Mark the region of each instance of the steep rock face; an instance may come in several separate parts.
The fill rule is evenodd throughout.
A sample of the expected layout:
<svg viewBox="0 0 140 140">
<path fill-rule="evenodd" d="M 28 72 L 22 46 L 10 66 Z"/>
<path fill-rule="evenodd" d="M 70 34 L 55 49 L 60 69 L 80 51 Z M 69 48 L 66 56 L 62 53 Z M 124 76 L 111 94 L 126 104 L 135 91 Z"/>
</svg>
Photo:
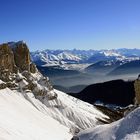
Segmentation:
<svg viewBox="0 0 140 140">
<path fill-rule="evenodd" d="M 134 83 L 135 93 L 135 97 L 136 95 L 135 100 L 135 104 L 140 104 L 140 80 L 138 79 L 137 80 L 136 79 Z"/>
<path fill-rule="evenodd" d="M 0 78 L 5 81 L 8 81 L 9 79 L 9 77 L 10 73 L 17 72 L 16 69 L 14 58 L 14 56 L 13 52 L 9 46 L 7 45 L 9 44 L 4 44 L 0 45 Z"/>
<path fill-rule="evenodd" d="M 37 68 L 36 69 L 36 65 L 33 63 L 31 63 L 30 66 L 30 71 L 31 73 L 35 73 Z"/>
<path fill-rule="evenodd" d="M 14 76 L 12 75 L 17 74 L 18 70 L 20 72 L 27 71 L 33 73 L 35 73 L 37 71 L 36 66 L 32 63 L 31 62 L 30 58 L 30 54 L 29 50 L 27 46 L 23 41 L 18 41 L 20 42 L 13 42 L 5 43 L 0 45 L 0 79 L 6 82 L 10 80 L 13 80 L 13 77 L 10 76 Z"/>
<path fill-rule="evenodd" d="M 15 63 L 14 60 L 14 55 L 11 49 L 8 45 L 9 44 L 3 44 L 1 45 L 0 46 L 0 69 L 2 70 L 7 69 L 11 72 L 14 72 Z"/>
<path fill-rule="evenodd" d="M 23 41 L 18 41 L 20 42 L 11 42 L 0 45 L 0 78 L 3 82 L 0 83 L 0 89 L 6 88 L 7 87 L 11 89 L 17 89 L 22 92 L 25 92 L 29 90 L 33 92 L 36 97 L 37 98 L 44 97 L 44 96 L 50 100 L 57 98 L 57 96 L 54 92 L 54 95 L 48 93 L 53 90 L 53 89 L 49 81 L 49 78 L 46 78 L 42 76 L 41 75 L 38 71 L 35 64 L 32 63 L 30 58 L 30 54 L 29 50 L 27 46 Z M 41 84 L 45 85 L 42 88 Z M 34 75 L 38 75 L 37 77 Z"/>
<path fill-rule="evenodd" d="M 30 57 L 30 53 L 28 48 L 26 44 L 27 43 L 25 43 L 21 41 L 22 42 L 19 42 L 15 44 L 16 46 L 17 47 L 12 47 L 13 52 L 14 54 L 14 58 L 16 66 L 18 67 L 20 71 L 24 71 L 25 70 L 30 71 L 30 62 L 31 64 Z"/>
</svg>

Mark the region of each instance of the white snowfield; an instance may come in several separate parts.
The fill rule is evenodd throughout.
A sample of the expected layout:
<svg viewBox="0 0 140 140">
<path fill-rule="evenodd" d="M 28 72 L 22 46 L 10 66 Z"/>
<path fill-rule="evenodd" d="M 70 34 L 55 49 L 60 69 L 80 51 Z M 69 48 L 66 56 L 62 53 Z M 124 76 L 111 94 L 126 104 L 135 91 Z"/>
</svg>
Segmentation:
<svg viewBox="0 0 140 140">
<path fill-rule="evenodd" d="M 139 107 L 129 114 L 124 118 L 118 121 L 111 124 L 103 125 L 98 126 L 92 129 L 91 128 L 79 133 L 73 140 L 140 140 L 140 107 Z"/>
<path fill-rule="evenodd" d="M 57 90 L 53 90 L 49 91 L 49 88 L 47 92 L 47 95 L 53 96 L 51 95 L 57 94 L 57 98 L 50 100 L 46 97 L 40 96 L 36 97 L 40 100 L 38 100 L 34 97 L 33 93 L 29 92 L 25 93 L 24 92 L 20 93 L 26 99 L 32 104 L 39 110 L 45 114 L 46 114 L 53 118 L 62 124 L 70 129 L 71 133 L 74 133 L 80 130 L 86 129 L 97 125 L 101 123 L 100 122 L 99 120 L 102 120 L 109 119 L 109 117 L 105 115 L 95 108 L 94 106 L 79 100 L 64 93 Z M 42 75 L 39 75 L 39 73 L 37 73 L 32 76 L 34 82 L 37 83 L 38 87 L 37 85 L 36 90 L 43 89 L 41 90 L 48 88 L 42 80 L 43 79 Z M 23 87 L 23 84 L 22 82 L 21 84 L 22 86 L 19 87 Z M 38 81 L 39 79 L 39 83 Z"/>
<path fill-rule="evenodd" d="M 71 138 L 71 134 L 69 133 L 69 129 L 64 126 L 62 126 L 59 122 L 44 114 L 38 110 L 29 102 L 23 98 L 13 91 L 7 88 L 7 89 L 0 90 L 0 140 L 48 140 L 68 140 Z"/>
<path fill-rule="evenodd" d="M 26 93 L 22 93 L 15 90 L 16 91 L 14 91 L 7 88 L 5 89 L 0 90 L 0 140 L 41 140 L 45 139 L 50 140 L 70 140 L 72 137 L 72 133 L 73 133 L 78 129 L 76 128 L 83 129 L 91 127 L 92 127 L 97 125 L 99 121 L 95 118 L 105 119 L 103 118 L 109 118 L 103 114 L 91 105 L 84 102 L 80 101 L 61 92 L 56 90 L 53 90 L 58 94 L 58 98 L 55 100 L 49 100 L 51 101 L 46 100 L 42 101 L 42 102 L 35 98 L 33 94 L 30 92 Z"/>
<path fill-rule="evenodd" d="M 75 128 L 84 129 L 98 125 L 99 123 L 98 119 L 106 120 L 104 119 L 108 118 L 109 120 L 109 117 L 108 117 L 102 113 L 94 107 L 91 105 L 75 98 L 68 95 L 64 93 L 57 90 L 53 90 L 58 94 L 58 96 L 56 100 L 47 101 L 49 100 L 44 99 L 43 103 L 47 106 L 47 111 L 51 116 L 57 120 L 62 124 L 66 125 L 67 126 L 71 129 Z"/>
</svg>

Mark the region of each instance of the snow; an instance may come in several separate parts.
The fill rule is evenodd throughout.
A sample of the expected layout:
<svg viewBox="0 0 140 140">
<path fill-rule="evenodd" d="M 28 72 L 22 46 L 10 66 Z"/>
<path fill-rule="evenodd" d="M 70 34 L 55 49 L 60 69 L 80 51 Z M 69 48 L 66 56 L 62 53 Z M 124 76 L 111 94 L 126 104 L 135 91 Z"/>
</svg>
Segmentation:
<svg viewBox="0 0 140 140">
<path fill-rule="evenodd" d="M 37 97 L 35 98 L 32 92 L 28 91 L 28 95 L 26 92 L 20 94 L 24 94 L 24 97 L 39 110 L 44 113 L 48 115 L 58 121 L 62 124 L 67 127 L 75 133 L 73 130 L 74 129 L 80 129 L 78 130 L 85 129 L 98 125 L 100 123 L 98 119 L 103 120 L 109 119 L 108 116 L 105 115 L 95 108 L 94 106 L 79 100 L 64 93 L 57 90 L 52 90 L 54 89 L 50 88 L 49 81 L 48 82 L 49 79 L 42 76 L 37 72 L 36 74 L 32 74 L 30 78 L 32 81 L 36 86 L 33 91 L 35 95 L 37 93 Z M 39 91 L 44 91 L 45 94 L 43 95 L 38 94 L 39 93 Z M 25 85 L 26 87 L 26 83 L 24 84 L 23 84 L 23 80 L 21 85 Z M 24 76 L 23 79 L 25 79 Z"/>
<path fill-rule="evenodd" d="M 50 93 L 47 93 L 53 95 L 55 92 L 58 96 L 56 99 L 52 100 L 47 100 L 47 98 L 44 98 L 40 97 L 40 101 L 36 99 L 35 98 L 33 94 L 31 93 L 26 94 L 25 98 L 29 101 L 39 110 L 45 114 L 46 114 L 58 121 L 62 124 L 70 129 L 70 131 L 73 131 L 72 133 L 76 133 L 73 130 L 78 128 L 79 130 L 89 128 L 98 125 L 99 123 L 98 119 L 104 120 L 108 118 L 108 117 L 96 109 L 96 108 L 89 104 L 79 100 L 64 93 L 57 90 L 53 90 L 55 91 L 50 91 Z"/>
<path fill-rule="evenodd" d="M 58 60 L 71 60 L 80 61 L 81 60 L 78 56 L 65 52 L 61 52 L 63 53 L 58 54 L 58 56 L 56 56 L 60 59 Z"/>
<path fill-rule="evenodd" d="M 69 133 L 69 129 L 63 126 L 55 120 L 48 116 L 47 113 L 45 114 L 38 110 L 29 102 L 15 92 L 7 88 L 7 89 L 0 90 L 0 140 L 41 140 L 45 139 L 50 140 L 68 140 L 71 138 L 71 134 Z"/>
<path fill-rule="evenodd" d="M 56 51 L 57 52 L 53 51 L 38 51 L 31 53 L 32 60 L 35 62 L 37 61 L 41 61 L 45 63 L 45 65 L 59 65 L 61 61 L 63 63 L 76 62 L 76 63 L 80 61 L 81 59 L 81 58 L 75 55 L 64 51 L 59 51 L 58 49 L 58 52 Z"/>
<path fill-rule="evenodd" d="M 105 125 L 101 125 L 91 129 L 91 128 L 79 133 L 76 137 L 75 135 L 75 140 L 78 136 L 79 140 L 111 140 L 139 140 L 140 138 L 140 107 L 134 110 L 134 111 L 130 113 L 124 118 L 116 122 L 109 124 Z"/>
<path fill-rule="evenodd" d="M 12 90 L 7 88 L 0 90 L 0 140 L 40 140 L 44 139 L 51 140 L 70 140 L 73 134 L 77 133 L 81 130 L 85 129 L 101 124 L 98 119 L 103 120 L 109 119 L 108 117 L 99 111 L 93 106 L 89 104 L 79 100 L 64 93 L 57 90 L 48 90 L 47 95 L 45 96 L 39 96 L 36 98 L 33 93 L 29 90 L 16 90 L 18 89 Z M 44 88 L 48 89 L 41 81 L 43 77 L 38 73 L 32 74 L 32 78 L 33 82 L 36 82 L 38 86 L 37 85 L 38 90 Z M 23 88 L 28 84 L 25 77 L 18 73 L 17 78 L 22 81 L 19 81 L 19 89 Z M 53 96 L 57 93 L 57 97 L 52 100 L 49 100 L 46 96 L 47 96 Z M 39 80 L 41 84 L 37 82 Z"/>
<path fill-rule="evenodd" d="M 1 80 L 0 81 L 0 84 L 4 84 L 6 83 Z"/>
<path fill-rule="evenodd" d="M 121 57 L 121 56 L 117 51 L 113 50 L 108 50 L 100 52 L 102 53 L 106 56 L 109 57 L 107 56 L 112 56 Z"/>
<path fill-rule="evenodd" d="M 42 62 L 44 62 L 44 65 L 47 66 L 51 65 L 51 66 L 55 65 L 70 64 L 77 64 L 82 63 L 80 64 L 87 63 L 91 63 L 91 61 L 87 61 L 94 56 L 96 56 L 97 61 L 98 59 L 98 54 L 100 54 L 104 56 L 106 58 L 110 60 L 114 60 L 113 59 L 121 61 L 129 61 L 140 60 L 140 50 L 122 49 L 114 49 L 112 50 L 52 50 L 36 51 L 31 53 L 31 57 L 34 62 L 37 63 L 41 61 Z M 39 64 L 42 65 L 42 63 Z M 99 60 L 100 62 L 100 57 Z M 93 62 L 94 64 L 94 59 Z"/>
</svg>

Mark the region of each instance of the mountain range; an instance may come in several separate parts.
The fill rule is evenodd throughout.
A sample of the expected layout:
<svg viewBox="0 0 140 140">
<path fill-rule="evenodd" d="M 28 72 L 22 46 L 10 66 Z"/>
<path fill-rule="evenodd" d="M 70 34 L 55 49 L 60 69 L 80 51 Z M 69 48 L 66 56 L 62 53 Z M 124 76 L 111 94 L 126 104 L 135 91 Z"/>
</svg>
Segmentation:
<svg viewBox="0 0 140 140">
<path fill-rule="evenodd" d="M 31 52 L 31 57 L 34 62 L 38 65 L 57 65 L 64 64 L 69 63 L 67 64 L 80 63 L 94 63 L 99 61 L 108 60 L 122 60 L 120 61 L 126 60 L 130 60 L 128 61 L 135 60 L 139 60 L 140 56 L 140 49 L 125 49 L 107 50 L 78 50 L 74 49 L 72 50 L 49 50 L 39 51 Z"/>
<path fill-rule="evenodd" d="M 30 53 L 26 43 L 19 41 L 21 42 L 9 43 L 5 43 L 0 45 L 0 109 L 0 139 L 4 139 L 9 140 L 13 139 L 28 140 L 40 140 L 45 139 L 52 140 L 62 140 L 69 139 L 75 134 L 84 129 L 101 124 L 110 122 L 110 117 L 106 115 L 94 106 L 66 94 L 53 88 L 50 82 L 48 77 L 44 77 L 38 70 L 31 60 L 30 57 Z"/>
<path fill-rule="evenodd" d="M 121 98 L 124 92 L 125 96 L 121 101 L 126 105 L 133 103 L 134 96 L 138 104 L 139 98 L 138 94 L 139 92 L 139 80 L 131 82 L 124 82 L 123 80 L 113 81 L 108 82 L 101 85 L 97 84 L 88 87 L 78 94 L 77 95 L 82 95 L 81 100 L 65 93 L 55 89 L 47 76 L 44 76 L 31 59 L 30 52 L 26 43 L 22 41 L 18 42 L 11 42 L 5 43 L 0 45 L 0 115 L 0 139 L 5 140 L 40 140 L 44 139 L 51 140 L 88 140 L 92 139 L 99 140 L 99 139 L 104 140 L 105 139 L 112 140 L 112 136 L 113 134 L 113 139 L 118 138 L 123 138 L 128 139 L 135 138 L 139 139 L 140 138 L 139 134 L 140 130 L 138 120 L 139 122 L 139 107 L 136 105 L 132 105 L 125 108 L 121 108 L 120 110 L 111 110 L 103 106 L 99 106 L 88 103 L 82 100 L 87 99 L 85 93 L 91 98 L 90 94 L 91 90 L 95 92 L 100 91 L 100 96 L 104 96 L 104 100 L 99 100 L 107 102 L 108 100 L 114 102 L 119 100 L 113 100 L 113 92 L 116 98 Z M 113 123 L 112 122 L 122 118 L 123 119 Z M 128 122 L 131 126 L 126 127 Z M 71 58 L 68 59 L 73 63 Z M 77 57 L 75 57 L 75 61 L 77 61 Z M 94 93 L 92 94 L 96 95 L 99 93 Z M 124 127 L 126 131 L 122 131 Z M 131 94 L 126 94 L 129 92 Z M 127 98 L 126 103 L 125 98 Z"/>
</svg>

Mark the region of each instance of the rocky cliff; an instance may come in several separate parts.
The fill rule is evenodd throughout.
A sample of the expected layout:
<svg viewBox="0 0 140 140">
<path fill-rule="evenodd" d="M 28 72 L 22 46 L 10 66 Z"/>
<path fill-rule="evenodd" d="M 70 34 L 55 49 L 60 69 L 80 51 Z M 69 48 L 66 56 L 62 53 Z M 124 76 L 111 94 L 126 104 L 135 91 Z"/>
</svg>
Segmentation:
<svg viewBox="0 0 140 140">
<path fill-rule="evenodd" d="M 18 41 L 20 42 L 13 42 L 5 43 L 0 45 L 0 80 L 3 82 L 0 82 L 0 89 L 6 88 L 7 87 L 11 89 L 17 89 L 22 92 L 26 92 L 24 93 L 31 91 L 34 93 L 35 97 L 40 99 L 45 97 L 49 99 L 50 100 L 54 99 L 58 96 L 56 94 L 52 92 L 50 95 L 49 91 L 50 93 L 53 89 L 49 81 L 49 78 L 45 77 L 42 76 L 38 71 L 35 64 L 32 63 L 30 58 L 30 54 L 27 44 L 22 41 Z M 43 87 L 42 85 L 43 83 Z"/>
<path fill-rule="evenodd" d="M 4 81 L 9 81 L 10 79 L 11 74 L 14 73 L 16 74 L 18 71 L 21 72 L 25 71 L 25 70 L 32 73 L 35 73 L 36 71 L 35 65 L 31 63 L 30 54 L 29 50 L 27 46 L 23 41 L 20 41 L 15 43 L 16 42 L 5 43 L 0 45 L 0 79 L 2 79 Z"/>
<path fill-rule="evenodd" d="M 14 73 L 12 72 L 16 73 L 17 71 L 16 72 L 16 67 L 14 59 L 14 54 L 12 50 L 8 45 L 9 44 L 4 44 L 0 45 L 0 78 L 5 81 L 7 81 L 9 78 L 10 73 Z"/>
<path fill-rule="evenodd" d="M 135 93 L 135 104 L 138 105 L 140 104 L 140 80 L 138 78 L 137 81 L 136 79 L 134 83 Z"/>
<path fill-rule="evenodd" d="M 16 43 L 12 42 L 4 44 L 0 45 L 1 58 L 0 63 L 0 89 L 2 89 L 0 95 L 4 92 L 4 96 L 8 93 L 13 94 L 11 97 L 15 94 L 16 94 L 22 98 L 26 99 L 29 102 L 38 110 L 48 116 L 56 120 L 61 124 L 67 127 L 71 133 L 75 134 L 76 133 L 83 129 L 91 127 L 98 124 L 102 124 L 104 122 L 108 123 L 109 121 L 108 122 L 109 117 L 97 110 L 96 108 L 89 104 L 83 102 L 74 98 L 54 89 L 53 88 L 50 82 L 48 77 L 44 77 L 37 69 L 35 65 L 31 63 L 29 50 L 25 42 L 18 42 Z M 7 101 L 6 105 L 9 102 Z"/>
</svg>

